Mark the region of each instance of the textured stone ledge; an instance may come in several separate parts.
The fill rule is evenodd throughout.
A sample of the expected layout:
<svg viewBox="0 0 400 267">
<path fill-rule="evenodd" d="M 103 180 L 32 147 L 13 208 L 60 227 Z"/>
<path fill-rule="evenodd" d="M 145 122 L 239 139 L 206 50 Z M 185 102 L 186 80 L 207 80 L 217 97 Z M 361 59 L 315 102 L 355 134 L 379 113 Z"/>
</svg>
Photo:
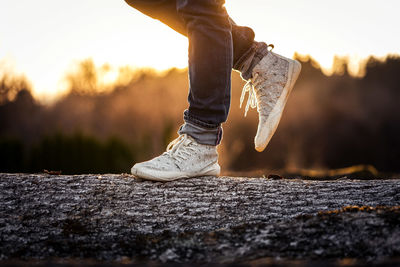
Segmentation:
<svg viewBox="0 0 400 267">
<path fill-rule="evenodd" d="M 160 183 L 138 180 L 129 175 L 85 175 L 69 176 L 41 174 L 0 174 L 0 259 L 92 258 L 102 260 L 117 260 L 122 259 L 185 262 L 221 262 L 237 260 L 248 260 L 263 257 L 312 258 L 337 258 L 350 257 L 370 259 L 400 257 L 400 221 L 398 208 L 389 208 L 344 210 L 334 213 L 317 213 L 341 209 L 347 206 L 379 206 L 392 207 L 400 205 L 400 180 L 344 180 L 320 181 L 254 178 L 212 177 L 202 177 L 166 183 Z"/>
</svg>

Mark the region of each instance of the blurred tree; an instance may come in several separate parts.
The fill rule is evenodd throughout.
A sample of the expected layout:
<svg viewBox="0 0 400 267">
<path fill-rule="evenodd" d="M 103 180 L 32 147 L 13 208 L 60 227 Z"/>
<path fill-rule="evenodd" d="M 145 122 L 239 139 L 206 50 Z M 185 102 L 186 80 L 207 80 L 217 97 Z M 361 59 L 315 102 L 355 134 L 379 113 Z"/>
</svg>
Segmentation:
<svg viewBox="0 0 400 267">
<path fill-rule="evenodd" d="M 14 138 L 2 138 L 0 141 L 0 172 L 22 172 L 26 171 L 25 167 L 25 163 L 24 146 L 21 140 Z"/>
<path fill-rule="evenodd" d="M 334 59 L 332 68 L 334 73 L 337 75 L 343 76 L 344 75 L 348 75 L 348 67 L 349 61 L 348 57 L 343 57 L 335 56 Z"/>
<path fill-rule="evenodd" d="M 30 84 L 24 76 L 17 76 L 10 74 L 5 74 L 1 75 L 0 82 L 0 105 L 13 101 L 17 95 L 20 91 L 31 91 L 31 86 Z"/>
<path fill-rule="evenodd" d="M 32 149 L 30 157 L 30 170 L 34 172 L 39 172 L 44 169 L 51 170 L 60 170 L 65 174 L 96 173 L 119 173 L 128 171 L 134 161 L 133 155 L 126 144 L 114 137 L 103 143 L 92 137 L 86 136 L 80 133 L 77 133 L 71 136 L 66 136 L 60 133 L 54 135 L 44 137 L 41 142 Z"/>
<path fill-rule="evenodd" d="M 96 67 L 92 59 L 86 59 L 78 64 L 77 70 L 71 73 L 66 76 L 66 80 L 68 84 L 71 93 L 76 94 L 83 94 L 94 95 L 98 88 L 98 76 Z"/>
</svg>

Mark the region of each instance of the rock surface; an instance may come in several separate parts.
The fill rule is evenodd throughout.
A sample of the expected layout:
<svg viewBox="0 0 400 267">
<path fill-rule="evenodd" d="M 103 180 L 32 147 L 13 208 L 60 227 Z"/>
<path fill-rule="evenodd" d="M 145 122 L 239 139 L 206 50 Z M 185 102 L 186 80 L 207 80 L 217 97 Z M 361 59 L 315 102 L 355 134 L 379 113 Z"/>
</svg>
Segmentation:
<svg viewBox="0 0 400 267">
<path fill-rule="evenodd" d="M 34 259 L 75 258 L 114 261 L 128 259 L 133 262 L 150 260 L 158 262 L 221 262 L 246 261 L 266 257 L 296 259 L 325 259 L 356 258 L 366 260 L 400 258 L 400 180 L 330 180 L 320 181 L 281 179 L 216 177 L 202 177 L 166 183 L 143 181 L 128 175 L 83 175 L 71 176 L 40 174 L 0 174 L 0 260 L 20 259 L 25 260 Z"/>
</svg>

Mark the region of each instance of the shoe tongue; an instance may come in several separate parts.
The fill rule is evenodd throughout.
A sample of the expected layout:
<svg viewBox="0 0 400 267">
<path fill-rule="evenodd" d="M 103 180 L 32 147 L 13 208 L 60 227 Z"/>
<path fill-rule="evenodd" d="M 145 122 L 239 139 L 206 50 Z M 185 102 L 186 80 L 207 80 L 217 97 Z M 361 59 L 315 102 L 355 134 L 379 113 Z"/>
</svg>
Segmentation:
<svg viewBox="0 0 400 267">
<path fill-rule="evenodd" d="M 192 141 L 193 139 L 189 136 L 185 134 L 183 138 L 174 144 L 173 148 L 171 149 L 175 151 L 178 149 L 182 147 L 185 147 L 192 143 Z"/>
<path fill-rule="evenodd" d="M 192 138 L 188 136 L 188 138 L 184 140 L 183 145 L 186 146 L 190 145 L 193 141 L 193 139 Z"/>
</svg>

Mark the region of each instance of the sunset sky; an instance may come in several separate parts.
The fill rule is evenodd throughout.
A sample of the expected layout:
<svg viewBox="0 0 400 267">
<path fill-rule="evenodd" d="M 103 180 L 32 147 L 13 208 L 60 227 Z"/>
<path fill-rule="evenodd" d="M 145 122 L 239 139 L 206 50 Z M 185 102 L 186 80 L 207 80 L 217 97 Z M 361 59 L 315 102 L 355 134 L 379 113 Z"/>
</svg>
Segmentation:
<svg viewBox="0 0 400 267">
<path fill-rule="evenodd" d="M 164 25 L 137 12 L 123 1 L 97 0 L 71 0 L 67 1 L 49 0 L 0 0 L 0 75 L 6 71 L 24 74 L 33 83 L 35 95 L 43 98 L 53 96 L 62 89 L 62 81 L 66 73 L 80 60 L 92 58 L 98 66 L 108 63 L 115 68 L 126 65 L 134 67 L 152 67 L 161 70 L 173 67 L 187 67 L 187 40 Z M 353 61 L 354 70 L 358 61 L 372 54 L 381 57 L 391 53 L 400 54 L 400 37 L 398 29 L 400 25 L 400 0 L 340 0 L 332 1 L 310 0 L 227 0 L 226 8 L 237 24 L 251 26 L 256 31 L 256 40 L 262 40 L 275 45 L 275 52 L 291 57 L 295 52 L 312 55 L 324 68 L 330 68 L 334 55 L 349 56 Z"/>
</svg>

